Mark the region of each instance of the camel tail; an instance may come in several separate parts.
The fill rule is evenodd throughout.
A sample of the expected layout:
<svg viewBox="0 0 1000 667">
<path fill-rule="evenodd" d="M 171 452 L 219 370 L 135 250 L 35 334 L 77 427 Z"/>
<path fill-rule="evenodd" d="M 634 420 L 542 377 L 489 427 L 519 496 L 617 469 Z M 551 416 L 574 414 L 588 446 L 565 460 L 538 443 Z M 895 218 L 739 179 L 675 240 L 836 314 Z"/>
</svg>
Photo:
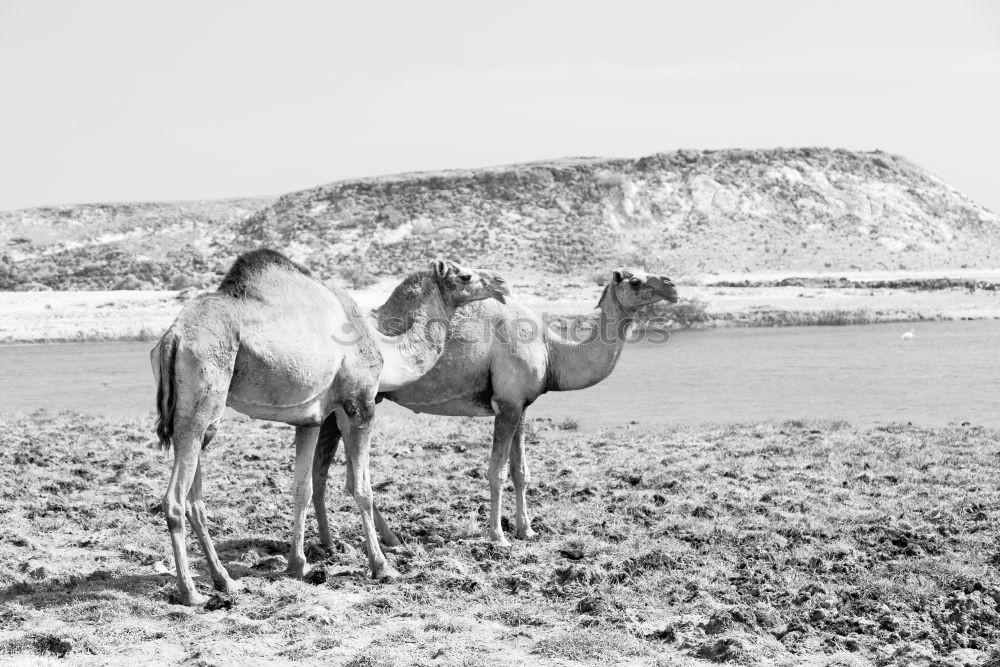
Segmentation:
<svg viewBox="0 0 1000 667">
<path fill-rule="evenodd" d="M 175 391 L 175 365 L 177 349 L 177 341 L 175 337 L 168 334 L 153 349 L 151 353 L 151 362 L 155 379 L 157 383 L 157 408 L 156 431 L 159 441 L 160 448 L 165 450 L 169 449 L 173 433 L 175 406 L 176 402 Z"/>
</svg>

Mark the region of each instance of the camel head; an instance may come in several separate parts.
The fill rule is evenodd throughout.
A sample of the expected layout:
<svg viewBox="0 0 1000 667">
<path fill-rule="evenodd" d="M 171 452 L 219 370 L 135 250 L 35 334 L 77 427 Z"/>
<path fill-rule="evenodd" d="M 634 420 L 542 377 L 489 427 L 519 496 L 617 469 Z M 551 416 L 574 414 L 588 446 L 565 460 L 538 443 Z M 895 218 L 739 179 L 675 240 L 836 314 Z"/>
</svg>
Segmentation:
<svg viewBox="0 0 1000 667">
<path fill-rule="evenodd" d="M 468 302 L 490 298 L 495 298 L 503 304 L 510 293 L 505 280 L 499 273 L 478 269 L 466 268 L 454 262 L 445 260 L 437 260 L 431 263 L 431 273 L 445 301 L 456 307 Z"/>
<path fill-rule="evenodd" d="M 385 304 L 373 311 L 379 323 L 380 332 L 397 336 L 411 327 L 415 316 L 430 296 L 439 297 L 452 308 L 471 301 L 494 298 L 502 302 L 509 291 L 503 277 L 494 272 L 476 269 L 468 269 L 452 261 L 438 260 L 430 263 L 430 270 L 412 274 L 396 287 Z"/>
<path fill-rule="evenodd" d="M 618 301 L 627 311 L 632 312 L 643 306 L 663 300 L 673 303 L 678 302 L 678 294 L 672 281 L 666 276 L 651 275 L 639 269 L 631 268 L 620 268 L 612 271 L 612 279 L 606 289 L 611 290 Z"/>
</svg>

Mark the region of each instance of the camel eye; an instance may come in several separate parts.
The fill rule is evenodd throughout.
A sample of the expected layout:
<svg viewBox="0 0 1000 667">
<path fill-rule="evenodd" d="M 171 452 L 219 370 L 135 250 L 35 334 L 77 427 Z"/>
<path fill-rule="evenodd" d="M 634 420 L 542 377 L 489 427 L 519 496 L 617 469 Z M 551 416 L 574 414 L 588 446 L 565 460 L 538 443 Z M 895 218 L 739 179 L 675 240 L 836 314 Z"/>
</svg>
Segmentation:
<svg viewBox="0 0 1000 667">
<path fill-rule="evenodd" d="M 638 287 L 641 283 L 641 281 L 637 278 L 633 278 L 629 281 L 630 285 L 634 287 Z"/>
<path fill-rule="evenodd" d="M 470 282 L 472 277 L 471 274 L 461 274 L 460 273 L 459 278 L 463 283 L 467 283 Z"/>
</svg>

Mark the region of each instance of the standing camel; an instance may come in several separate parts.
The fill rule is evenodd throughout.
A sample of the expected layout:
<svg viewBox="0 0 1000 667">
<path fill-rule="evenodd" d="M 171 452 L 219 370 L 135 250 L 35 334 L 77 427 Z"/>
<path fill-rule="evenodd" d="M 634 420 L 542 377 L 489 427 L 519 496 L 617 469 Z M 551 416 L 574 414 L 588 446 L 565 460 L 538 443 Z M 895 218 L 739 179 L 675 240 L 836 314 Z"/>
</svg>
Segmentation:
<svg viewBox="0 0 1000 667">
<path fill-rule="evenodd" d="M 451 322 L 445 350 L 435 366 L 419 380 L 398 389 L 380 389 L 379 395 L 417 412 L 457 416 L 494 416 L 494 436 L 488 473 L 490 497 L 489 537 L 494 543 L 509 544 L 501 528 L 501 497 L 508 459 L 516 497 L 516 536 L 523 540 L 533 536 L 525 500 L 529 474 L 524 450 L 523 423 L 525 410 L 543 393 L 588 388 L 608 377 L 616 365 L 627 338 L 627 329 L 639 307 L 663 300 L 675 302 L 679 299 L 674 285 L 668 277 L 651 275 L 638 269 L 616 269 L 598 301 L 598 324 L 585 341 L 569 341 L 547 328 L 536 314 L 514 301 L 481 301 L 460 307 Z M 321 542 L 327 547 L 333 542 L 326 518 L 325 496 L 326 478 L 341 435 L 336 421 L 327 418 L 322 427 L 313 469 L 313 500 L 319 524 Z M 375 508 L 374 519 L 383 542 L 391 546 L 399 543 Z M 382 314 L 391 301 L 374 312 L 382 332 L 395 333 L 394 323 Z"/>
<path fill-rule="evenodd" d="M 272 250 L 256 250 L 238 258 L 215 293 L 200 296 L 187 305 L 150 354 L 157 385 L 157 433 L 162 447 L 174 446 L 174 463 L 163 506 L 175 558 L 180 601 L 188 605 L 202 604 L 206 598 L 196 590 L 189 571 L 184 535 L 185 515 L 202 545 L 215 586 L 222 591 L 234 590 L 234 584 L 218 558 L 208 532 L 202 492 L 200 453 L 214 436 L 226 406 L 252 417 L 296 425 L 293 533 L 288 561 L 289 573 L 302 578 L 306 564 L 303 545 L 305 510 L 310 494 L 312 460 L 321 424 L 328 418 L 343 433 L 348 464 L 346 488 L 358 504 L 373 578 L 384 579 L 398 576 L 379 548 L 372 517 L 373 509 L 368 463 L 375 394 L 381 388 L 393 391 L 418 378 L 433 366 L 443 350 L 448 323 L 459 304 L 507 294 L 502 278 L 445 261 L 432 262 L 430 270 L 410 275 L 395 291 L 406 294 L 413 308 L 397 321 L 395 337 L 382 335 L 346 293 L 325 287 L 300 266 Z"/>
</svg>

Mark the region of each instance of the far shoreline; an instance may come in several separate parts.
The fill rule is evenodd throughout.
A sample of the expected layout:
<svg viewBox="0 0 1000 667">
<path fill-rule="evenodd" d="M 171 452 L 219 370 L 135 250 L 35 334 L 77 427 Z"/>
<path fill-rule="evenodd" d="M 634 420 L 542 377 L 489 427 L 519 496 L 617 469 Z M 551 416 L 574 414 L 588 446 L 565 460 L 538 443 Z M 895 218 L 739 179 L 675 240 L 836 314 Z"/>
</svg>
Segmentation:
<svg viewBox="0 0 1000 667">
<path fill-rule="evenodd" d="M 706 276 L 678 281 L 682 301 L 667 329 L 674 331 L 686 329 L 864 325 L 932 321 L 966 321 L 1000 319 L 1000 272 L 990 270 L 903 272 L 806 274 L 801 273 Z M 179 313 L 187 299 L 198 291 L 66 291 L 0 292 L 0 344 L 135 341 L 156 341 Z M 593 312 L 602 288 L 593 281 L 564 279 L 558 282 L 547 276 L 526 276 L 513 285 L 516 298 L 532 310 L 559 324 L 587 319 Z M 395 280 L 385 279 L 366 288 L 349 290 L 362 309 L 372 309 L 383 303 L 395 286 Z M 960 280 L 989 280 L 987 289 L 970 289 Z M 883 281 L 887 287 L 871 287 L 871 280 Z"/>
</svg>

